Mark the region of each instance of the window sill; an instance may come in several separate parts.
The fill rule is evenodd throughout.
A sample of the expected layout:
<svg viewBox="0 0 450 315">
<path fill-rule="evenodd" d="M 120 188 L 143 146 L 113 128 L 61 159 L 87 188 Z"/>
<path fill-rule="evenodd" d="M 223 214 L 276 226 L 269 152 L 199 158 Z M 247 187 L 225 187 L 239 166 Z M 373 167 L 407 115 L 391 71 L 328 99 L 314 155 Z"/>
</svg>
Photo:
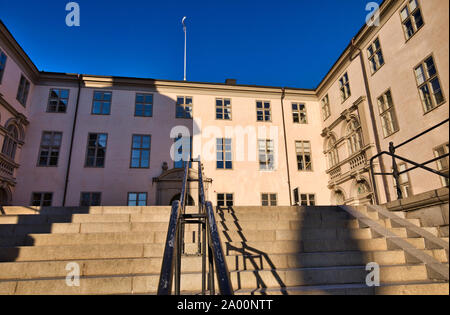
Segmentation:
<svg viewBox="0 0 450 315">
<path fill-rule="evenodd" d="M 425 112 L 424 111 L 424 116 L 432 112 L 443 105 L 447 103 L 447 102 L 444 98 L 444 101 L 443 101 L 439 104 L 431 109 Z"/>
</svg>

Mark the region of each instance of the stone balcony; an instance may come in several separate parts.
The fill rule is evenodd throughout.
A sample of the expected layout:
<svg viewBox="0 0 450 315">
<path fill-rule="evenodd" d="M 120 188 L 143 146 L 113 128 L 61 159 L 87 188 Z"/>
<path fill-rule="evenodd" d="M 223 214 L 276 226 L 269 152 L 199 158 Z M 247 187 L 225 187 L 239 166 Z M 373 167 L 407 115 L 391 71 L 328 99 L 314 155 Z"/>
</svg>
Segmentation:
<svg viewBox="0 0 450 315">
<path fill-rule="evenodd" d="M 12 184 L 15 184 L 15 171 L 19 166 L 19 165 L 6 156 L 4 154 L 0 153 L 0 180 L 8 182 Z"/>
</svg>

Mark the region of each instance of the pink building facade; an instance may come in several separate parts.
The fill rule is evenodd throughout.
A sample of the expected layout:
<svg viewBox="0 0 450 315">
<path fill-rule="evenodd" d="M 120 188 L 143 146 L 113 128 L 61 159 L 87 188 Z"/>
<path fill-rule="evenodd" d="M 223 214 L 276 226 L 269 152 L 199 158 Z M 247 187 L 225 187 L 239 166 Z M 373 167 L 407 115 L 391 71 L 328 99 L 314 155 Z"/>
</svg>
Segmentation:
<svg viewBox="0 0 450 315">
<path fill-rule="evenodd" d="M 305 89 L 239 85 L 230 80 L 223 84 L 173 81 L 42 72 L 37 69 L 4 25 L 0 23 L 0 160 L 0 195 L 2 205 L 45 206 L 81 206 L 169 205 L 179 194 L 182 171 L 173 156 L 182 141 L 174 144 L 180 135 L 186 139 L 183 153 L 201 159 L 208 179 L 208 199 L 219 205 L 310 205 L 383 203 L 397 198 L 395 184 L 391 176 L 377 176 L 373 185 L 369 164 L 370 158 L 379 152 L 388 150 L 390 141 L 398 144 L 448 118 L 449 64 L 448 2 L 437 0 L 385 0 L 380 8 L 380 25 L 363 27 L 316 89 Z M 448 124 L 399 149 L 398 153 L 419 163 L 448 153 Z M 401 189 L 405 195 L 412 195 L 449 185 L 445 178 L 418 170 L 401 175 Z M 391 158 L 375 159 L 375 172 L 392 172 Z M 448 158 L 441 158 L 428 166 L 448 173 Z M 197 202 L 194 183 L 191 190 L 192 202 Z M 399 163 L 401 170 L 412 166 Z"/>
</svg>

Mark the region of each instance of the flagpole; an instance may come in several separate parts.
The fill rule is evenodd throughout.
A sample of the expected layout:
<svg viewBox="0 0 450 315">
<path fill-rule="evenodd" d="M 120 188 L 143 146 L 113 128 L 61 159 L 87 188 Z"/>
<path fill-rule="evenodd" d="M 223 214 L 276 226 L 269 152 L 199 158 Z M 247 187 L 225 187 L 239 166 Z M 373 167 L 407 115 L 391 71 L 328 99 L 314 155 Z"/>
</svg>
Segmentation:
<svg viewBox="0 0 450 315">
<path fill-rule="evenodd" d="M 187 29 L 185 23 L 186 17 L 184 17 L 182 21 L 184 33 L 185 33 L 185 39 L 184 56 L 184 81 L 188 80 L 187 79 L 186 71 L 187 57 Z"/>
</svg>

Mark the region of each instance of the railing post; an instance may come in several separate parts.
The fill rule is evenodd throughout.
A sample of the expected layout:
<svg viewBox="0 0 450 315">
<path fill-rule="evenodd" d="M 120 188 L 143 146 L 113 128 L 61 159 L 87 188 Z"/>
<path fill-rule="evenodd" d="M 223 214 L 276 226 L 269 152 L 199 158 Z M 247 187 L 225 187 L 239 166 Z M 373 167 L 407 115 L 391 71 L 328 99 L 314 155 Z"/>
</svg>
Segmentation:
<svg viewBox="0 0 450 315">
<path fill-rule="evenodd" d="M 399 200 L 403 199 L 403 194 L 401 188 L 400 177 L 398 168 L 395 157 L 394 156 L 395 152 L 395 148 L 393 142 L 390 142 L 389 145 L 389 151 L 392 155 L 392 160 L 393 174 L 396 186 L 397 195 Z"/>
</svg>

